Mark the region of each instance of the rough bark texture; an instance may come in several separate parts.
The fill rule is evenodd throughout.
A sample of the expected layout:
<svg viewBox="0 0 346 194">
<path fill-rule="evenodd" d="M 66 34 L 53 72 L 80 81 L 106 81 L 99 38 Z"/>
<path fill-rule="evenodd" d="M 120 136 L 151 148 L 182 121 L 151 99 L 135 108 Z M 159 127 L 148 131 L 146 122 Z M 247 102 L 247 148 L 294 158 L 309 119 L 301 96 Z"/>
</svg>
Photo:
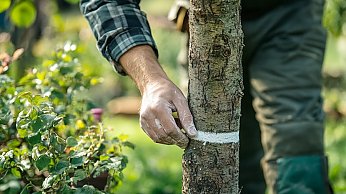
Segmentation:
<svg viewBox="0 0 346 194">
<path fill-rule="evenodd" d="M 216 133 L 235 132 L 239 130 L 241 98 L 243 94 L 241 59 L 243 42 L 242 43 L 243 34 L 241 28 L 239 8 L 240 10 L 240 0 L 191 0 L 190 15 L 190 43 L 189 58 L 190 62 L 189 67 L 189 103 L 195 122 L 198 131 L 212 132 Z M 195 140 L 191 140 L 189 145 L 184 154 L 183 159 L 183 194 L 194 193 L 198 194 L 207 193 L 239 193 L 238 185 L 239 169 L 239 142 L 233 143 L 212 143 Z"/>
</svg>

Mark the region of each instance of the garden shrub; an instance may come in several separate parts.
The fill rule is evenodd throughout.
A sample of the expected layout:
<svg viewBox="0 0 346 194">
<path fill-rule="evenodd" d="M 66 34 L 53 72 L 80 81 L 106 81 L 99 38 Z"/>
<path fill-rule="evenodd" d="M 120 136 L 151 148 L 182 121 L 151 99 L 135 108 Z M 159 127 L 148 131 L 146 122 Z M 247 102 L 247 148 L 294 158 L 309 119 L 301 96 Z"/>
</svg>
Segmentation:
<svg viewBox="0 0 346 194">
<path fill-rule="evenodd" d="M 99 78 L 91 77 L 83 73 L 75 53 L 76 46 L 69 43 L 62 48 L 57 50 L 51 59 L 44 61 L 40 67 L 33 69 L 17 83 L 6 74 L 0 74 L 0 193 L 101 193 L 114 192 L 122 178 L 122 170 L 126 167 L 127 157 L 122 153 L 123 147 L 133 147 L 133 145 L 121 136 L 110 139 L 105 139 L 105 134 L 108 129 L 103 127 L 102 123 L 94 119 L 91 113 L 92 104 L 85 96 L 83 92 L 99 82 Z M 99 189 L 83 183 L 106 173 L 108 177 L 105 189 Z"/>
</svg>

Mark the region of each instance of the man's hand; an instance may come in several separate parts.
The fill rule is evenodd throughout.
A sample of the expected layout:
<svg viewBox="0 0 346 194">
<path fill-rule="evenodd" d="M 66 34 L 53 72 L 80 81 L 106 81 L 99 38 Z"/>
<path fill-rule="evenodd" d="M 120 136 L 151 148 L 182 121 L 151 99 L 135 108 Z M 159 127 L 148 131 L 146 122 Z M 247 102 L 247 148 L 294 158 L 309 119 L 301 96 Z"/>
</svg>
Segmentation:
<svg viewBox="0 0 346 194">
<path fill-rule="evenodd" d="M 175 144 L 185 149 L 189 141 L 187 137 L 180 129 L 177 125 L 171 113 L 177 111 L 182 125 L 186 132 L 189 137 L 193 137 L 196 135 L 196 131 L 194 127 L 192 116 L 188 107 L 186 99 L 181 92 L 173 83 L 168 80 L 156 80 L 158 82 L 150 84 L 144 92 L 142 102 L 140 114 L 141 127 L 155 142 L 165 144 Z"/>
<path fill-rule="evenodd" d="M 142 102 L 140 114 L 140 119 L 141 127 L 152 140 L 157 143 L 168 144 L 175 144 L 182 148 L 187 146 L 189 141 L 188 137 L 193 137 L 197 135 L 197 132 L 193 123 L 193 119 L 187 103 L 186 99 L 182 93 L 168 78 L 160 66 L 154 53 L 150 46 L 145 45 L 143 46 L 137 46 L 132 48 L 128 51 L 120 58 L 120 62 L 127 73 L 136 83 L 142 95 Z M 177 112 L 184 131 L 181 131 L 174 119 L 171 112 Z"/>
</svg>

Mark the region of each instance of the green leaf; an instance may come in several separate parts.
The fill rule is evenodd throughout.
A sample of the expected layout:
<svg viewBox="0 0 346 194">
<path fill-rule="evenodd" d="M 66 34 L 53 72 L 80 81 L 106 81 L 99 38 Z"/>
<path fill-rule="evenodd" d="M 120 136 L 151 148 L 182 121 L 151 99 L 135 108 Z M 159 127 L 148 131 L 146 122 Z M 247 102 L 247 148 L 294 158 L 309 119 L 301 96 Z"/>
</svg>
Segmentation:
<svg viewBox="0 0 346 194">
<path fill-rule="evenodd" d="M 34 134 L 28 137 L 28 142 L 32 145 L 33 145 L 37 144 L 41 142 L 41 133 L 37 133 L 35 134 Z"/>
<path fill-rule="evenodd" d="M 100 161 L 107 161 L 109 158 L 109 156 L 107 155 L 101 155 L 100 157 Z"/>
<path fill-rule="evenodd" d="M 81 188 L 77 188 L 75 192 L 73 193 L 76 194 L 102 194 L 102 192 L 98 190 L 94 187 L 90 185 L 85 185 Z"/>
<path fill-rule="evenodd" d="M 25 138 L 28 134 L 27 130 L 25 129 L 17 129 L 17 132 L 20 138 Z"/>
<path fill-rule="evenodd" d="M 35 7 L 32 2 L 28 1 L 22 1 L 14 6 L 10 13 L 10 20 L 16 25 L 20 27 L 27 27 L 31 26 L 34 22 L 35 21 L 37 12 Z"/>
<path fill-rule="evenodd" d="M 10 7 L 11 3 L 11 0 L 1 0 L 0 9 L 0 13 L 6 10 Z"/>
<path fill-rule="evenodd" d="M 47 97 L 43 97 L 39 95 L 35 95 L 33 99 L 33 103 L 38 106 L 43 103 L 48 101 L 48 98 Z"/>
<path fill-rule="evenodd" d="M 42 170 L 48 167 L 49 164 L 51 159 L 50 157 L 44 154 L 44 155 L 39 156 L 39 157 L 35 162 L 36 167 L 41 171 Z"/>
<path fill-rule="evenodd" d="M 66 141 L 62 139 L 62 138 L 55 134 L 52 134 L 51 139 L 50 137 L 50 142 L 52 146 L 57 153 L 64 153 L 65 151 L 65 146 L 66 148 L 65 142 Z"/>
<path fill-rule="evenodd" d="M 126 141 L 122 143 L 124 144 L 123 145 L 132 149 L 135 149 L 135 145 L 133 143 Z"/>
<path fill-rule="evenodd" d="M 52 122 L 52 127 L 53 127 L 59 124 L 60 122 L 60 120 L 61 122 L 63 118 L 61 117 L 55 117 L 53 121 Z"/>
<path fill-rule="evenodd" d="M 54 169 L 56 174 L 60 174 L 63 173 L 66 168 L 68 168 L 69 164 L 69 162 L 67 161 L 60 161 L 55 165 L 55 169 Z"/>
<path fill-rule="evenodd" d="M 59 122 L 60 120 L 60 118 L 53 114 L 41 114 L 43 115 L 39 115 L 35 121 L 31 124 L 31 126 L 34 132 L 38 132 L 40 131 L 42 132 L 47 130 L 52 127 L 53 127 L 54 124 Z"/>
<path fill-rule="evenodd" d="M 73 189 L 70 187 L 66 185 L 65 184 L 61 190 L 59 190 L 59 193 L 64 194 L 75 194 L 75 189 Z"/>
<path fill-rule="evenodd" d="M 53 89 L 51 92 L 51 96 L 54 100 L 54 98 L 61 100 L 63 100 L 65 98 L 65 94 L 62 92 L 56 89 Z"/>
<path fill-rule="evenodd" d="M 81 169 L 79 169 L 75 171 L 74 175 L 73 179 L 72 177 L 74 183 L 77 184 L 77 182 L 82 180 L 86 178 L 87 177 L 87 173 L 83 170 Z"/>
<path fill-rule="evenodd" d="M 48 128 L 52 127 L 52 125 L 54 121 L 57 117 L 56 115 L 50 114 L 45 114 L 38 116 L 41 118 L 42 122 L 44 122 L 47 126 Z"/>
<path fill-rule="evenodd" d="M 7 110 L 1 110 L 2 115 L 0 115 L 0 124 L 7 125 L 10 121 L 12 117 L 11 112 L 7 107 L 3 108 Z"/>
<path fill-rule="evenodd" d="M 68 66 L 64 66 L 62 67 L 61 67 L 59 71 L 60 71 L 61 74 L 65 76 L 66 74 L 71 73 L 72 73 L 74 69 L 73 68 L 73 67 Z"/>
<path fill-rule="evenodd" d="M 22 98 L 26 99 L 31 103 L 32 102 L 32 98 L 33 98 L 31 93 L 29 92 L 27 92 L 23 91 L 25 92 L 20 92 L 17 96 L 17 98 L 21 99 Z"/>
<path fill-rule="evenodd" d="M 44 80 L 47 73 L 45 72 L 37 72 L 37 74 L 36 74 L 38 79 L 42 81 Z"/>
<path fill-rule="evenodd" d="M 8 173 L 8 169 L 4 170 L 6 169 L 0 168 L 0 180 L 1 180 L 6 177 L 7 173 Z"/>
<path fill-rule="evenodd" d="M 20 178 L 21 178 L 21 172 L 16 168 L 11 168 L 11 172 L 15 177 Z"/>
<path fill-rule="evenodd" d="M 8 148 L 12 149 L 17 147 L 22 143 L 20 141 L 16 139 L 11 139 L 13 140 L 9 140 L 7 143 Z"/>
<path fill-rule="evenodd" d="M 35 133 L 40 131 L 42 128 L 43 130 L 45 125 L 40 118 L 35 119 L 37 120 L 33 120 L 35 121 L 31 123 L 31 126 L 33 130 L 34 133 L 35 131 Z"/>
<path fill-rule="evenodd" d="M 71 158 L 71 162 L 72 166 L 79 166 L 83 165 L 84 161 L 84 157 L 82 155 L 81 157 Z"/>
<path fill-rule="evenodd" d="M 32 186 L 31 184 L 26 184 L 25 186 L 20 193 L 21 194 L 30 194 L 30 192 L 29 188 L 33 187 Z"/>
<path fill-rule="evenodd" d="M 77 153 L 76 152 L 75 150 L 71 150 L 68 152 L 68 156 L 73 156 Z"/>
<path fill-rule="evenodd" d="M 84 74 L 80 72 L 77 72 L 74 76 L 75 79 L 79 81 L 80 79 L 81 81 L 84 76 Z"/>
<path fill-rule="evenodd" d="M 66 140 L 66 146 L 69 147 L 73 147 L 77 145 L 78 145 L 78 141 L 73 137 L 68 137 Z"/>
<path fill-rule="evenodd" d="M 29 73 L 27 74 L 19 80 L 18 85 L 31 85 L 33 79 L 35 78 L 33 74 L 31 73 Z"/>
</svg>

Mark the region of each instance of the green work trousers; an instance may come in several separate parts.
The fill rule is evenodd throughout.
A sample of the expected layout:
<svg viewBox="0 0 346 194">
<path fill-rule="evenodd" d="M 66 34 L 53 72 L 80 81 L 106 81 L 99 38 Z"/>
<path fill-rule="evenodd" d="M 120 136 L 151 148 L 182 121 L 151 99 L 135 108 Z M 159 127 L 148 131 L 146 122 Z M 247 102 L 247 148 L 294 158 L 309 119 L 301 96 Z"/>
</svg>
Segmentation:
<svg viewBox="0 0 346 194">
<path fill-rule="evenodd" d="M 288 194 L 322 194 L 331 192 L 328 183 L 326 161 L 324 154 L 323 138 L 324 124 L 324 114 L 322 108 L 321 85 L 322 79 L 321 74 L 326 38 L 326 33 L 322 26 L 321 21 L 324 1 L 320 0 L 303 0 L 299 1 L 293 1 L 277 7 L 260 16 L 242 21 L 244 36 L 243 62 L 245 94 L 242 103 L 242 111 L 240 135 L 240 187 L 245 194 L 262 194 L 265 190 L 264 174 L 269 193 Z M 262 169 L 259 167 L 261 159 Z"/>
</svg>

